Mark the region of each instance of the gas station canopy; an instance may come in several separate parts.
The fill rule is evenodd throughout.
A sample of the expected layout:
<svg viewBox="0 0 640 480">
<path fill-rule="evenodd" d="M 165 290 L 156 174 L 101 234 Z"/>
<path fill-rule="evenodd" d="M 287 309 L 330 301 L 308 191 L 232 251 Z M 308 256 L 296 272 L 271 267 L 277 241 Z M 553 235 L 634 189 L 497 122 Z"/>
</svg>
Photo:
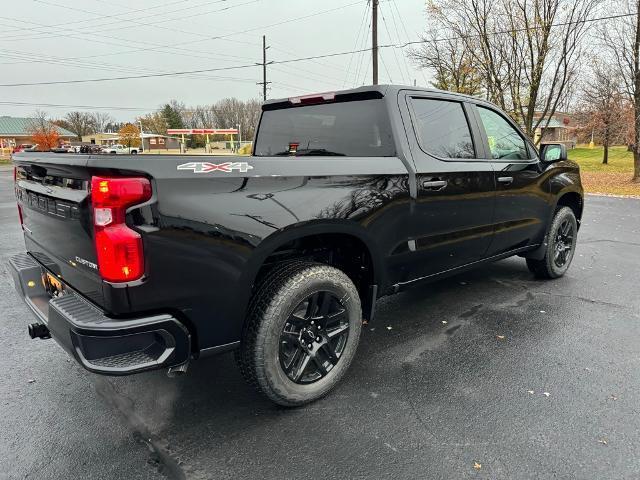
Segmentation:
<svg viewBox="0 0 640 480">
<path fill-rule="evenodd" d="M 199 134 L 206 135 L 210 134 L 217 135 L 215 134 L 228 135 L 236 135 L 239 133 L 238 129 L 168 129 L 166 134 L 173 135 L 195 135 Z"/>
</svg>

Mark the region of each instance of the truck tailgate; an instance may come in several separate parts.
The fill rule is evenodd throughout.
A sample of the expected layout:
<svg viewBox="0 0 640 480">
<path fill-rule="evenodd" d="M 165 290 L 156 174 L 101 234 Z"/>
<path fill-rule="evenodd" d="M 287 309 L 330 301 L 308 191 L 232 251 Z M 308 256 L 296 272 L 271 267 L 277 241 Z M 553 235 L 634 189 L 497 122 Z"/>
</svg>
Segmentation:
<svg viewBox="0 0 640 480">
<path fill-rule="evenodd" d="M 97 269 L 96 253 L 94 243 L 89 191 L 90 175 L 85 167 L 78 165 L 31 163 L 26 155 L 16 161 L 16 197 L 22 215 L 27 251 L 51 272 L 82 294 L 99 305 L 103 305 L 102 281 Z"/>
</svg>

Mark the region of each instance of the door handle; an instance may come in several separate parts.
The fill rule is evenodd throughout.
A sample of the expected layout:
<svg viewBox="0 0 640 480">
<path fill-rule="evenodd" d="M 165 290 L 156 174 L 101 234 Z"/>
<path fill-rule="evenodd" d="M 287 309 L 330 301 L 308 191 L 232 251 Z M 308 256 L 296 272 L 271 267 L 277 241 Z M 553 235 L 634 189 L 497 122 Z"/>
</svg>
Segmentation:
<svg viewBox="0 0 640 480">
<path fill-rule="evenodd" d="M 422 185 L 425 189 L 432 190 L 441 190 L 445 188 L 447 186 L 448 182 L 445 180 L 433 180 L 429 181 L 424 181 Z"/>
<path fill-rule="evenodd" d="M 509 176 L 505 177 L 498 177 L 498 182 L 504 184 L 508 185 L 512 183 L 513 183 L 513 177 Z"/>
</svg>

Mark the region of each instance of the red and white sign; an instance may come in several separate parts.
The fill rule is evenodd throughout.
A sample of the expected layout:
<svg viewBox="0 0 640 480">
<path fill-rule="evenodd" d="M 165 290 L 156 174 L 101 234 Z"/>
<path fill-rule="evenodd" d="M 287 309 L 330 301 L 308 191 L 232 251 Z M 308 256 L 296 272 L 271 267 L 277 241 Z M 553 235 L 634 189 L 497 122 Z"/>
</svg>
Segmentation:
<svg viewBox="0 0 640 480">
<path fill-rule="evenodd" d="M 231 135 L 236 135 L 239 133 L 238 129 L 168 129 L 166 134 L 179 134 L 192 135 L 196 134 Z"/>
</svg>

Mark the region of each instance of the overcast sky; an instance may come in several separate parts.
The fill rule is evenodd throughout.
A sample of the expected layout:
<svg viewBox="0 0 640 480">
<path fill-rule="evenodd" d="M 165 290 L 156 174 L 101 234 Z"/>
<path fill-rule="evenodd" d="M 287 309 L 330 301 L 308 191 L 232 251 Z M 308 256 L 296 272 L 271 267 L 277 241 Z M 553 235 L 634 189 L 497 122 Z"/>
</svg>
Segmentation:
<svg viewBox="0 0 640 480">
<path fill-rule="evenodd" d="M 262 60 L 262 34 L 267 35 L 268 60 L 279 61 L 348 51 L 370 47 L 370 7 L 367 0 L 138 0 L 0 0 L 0 17 L 4 26 L 0 39 L 0 84 L 48 82 L 223 68 L 255 64 Z M 20 86 L 0 86 L 0 115 L 28 116 L 38 108 L 55 117 L 80 108 L 27 105 L 9 105 L 1 102 L 23 102 L 31 104 L 60 104 L 133 108 L 128 110 L 114 108 L 106 109 L 119 120 L 126 120 L 155 109 L 162 103 L 174 98 L 189 105 L 208 104 L 225 97 L 256 98 L 260 95 L 261 67 L 252 66 L 245 68 L 222 70 L 196 74 L 87 83 Z M 368 52 L 321 59 L 272 65 L 268 67 L 269 97 L 273 98 L 371 84 L 371 58 Z M 380 0 L 379 42 L 396 44 L 418 39 L 425 26 L 424 0 Z M 425 85 L 425 73 L 417 70 L 398 48 L 381 49 L 380 82 Z"/>
</svg>

